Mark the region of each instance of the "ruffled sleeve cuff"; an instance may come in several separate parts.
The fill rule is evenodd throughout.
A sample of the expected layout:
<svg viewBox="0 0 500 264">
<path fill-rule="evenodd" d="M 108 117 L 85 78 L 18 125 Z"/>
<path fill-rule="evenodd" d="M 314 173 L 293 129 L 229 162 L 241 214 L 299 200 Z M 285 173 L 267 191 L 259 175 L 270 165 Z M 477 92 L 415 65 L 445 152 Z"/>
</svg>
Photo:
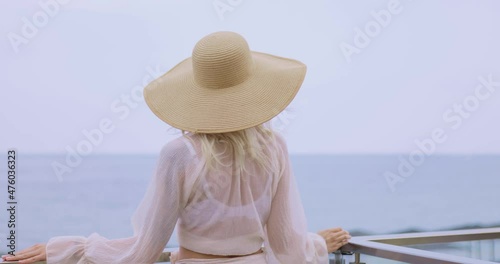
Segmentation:
<svg viewBox="0 0 500 264">
<path fill-rule="evenodd" d="M 85 245 L 87 238 L 80 236 L 57 236 L 59 237 L 54 237 L 49 240 L 46 246 L 46 251 L 47 263 L 50 264 L 56 263 L 59 264 L 78 264 L 91 263 L 84 260 L 84 255 L 85 249 Z"/>
<path fill-rule="evenodd" d="M 323 237 L 315 233 L 309 232 L 308 233 L 308 242 L 309 240 L 308 246 L 311 245 L 314 247 L 307 250 L 305 251 L 308 252 L 308 256 L 306 257 L 308 261 L 307 263 L 329 263 L 329 257 L 328 255 L 326 242 Z"/>
</svg>

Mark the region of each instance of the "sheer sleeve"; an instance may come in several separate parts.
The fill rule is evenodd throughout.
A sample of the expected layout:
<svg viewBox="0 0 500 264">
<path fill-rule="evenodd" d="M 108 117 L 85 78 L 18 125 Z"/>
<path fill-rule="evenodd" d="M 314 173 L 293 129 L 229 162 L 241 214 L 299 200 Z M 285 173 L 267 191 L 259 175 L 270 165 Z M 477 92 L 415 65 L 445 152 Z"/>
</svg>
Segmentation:
<svg viewBox="0 0 500 264">
<path fill-rule="evenodd" d="M 55 237 L 49 240 L 46 251 L 48 264 L 54 263 L 63 264 L 76 263 L 80 264 L 87 263 L 154 263 L 162 252 L 172 233 L 178 218 L 179 212 L 183 202 L 180 194 L 184 179 L 184 169 L 187 155 L 185 145 L 179 140 L 174 140 L 163 147 L 152 178 L 149 184 L 146 194 L 132 217 L 132 224 L 134 231 L 133 237 L 111 240 L 94 233 L 88 237 L 74 236 L 65 236 Z"/>
<path fill-rule="evenodd" d="M 325 240 L 317 234 L 308 232 L 305 215 L 296 183 L 294 178 L 289 159 L 286 144 L 282 138 L 278 136 L 278 141 L 283 150 L 282 156 L 282 163 L 283 165 L 282 174 L 277 185 L 275 194 L 272 201 L 271 210 L 266 227 L 267 239 L 265 243 L 269 263 L 290 263 L 325 264 L 329 263 L 327 248 Z"/>
</svg>

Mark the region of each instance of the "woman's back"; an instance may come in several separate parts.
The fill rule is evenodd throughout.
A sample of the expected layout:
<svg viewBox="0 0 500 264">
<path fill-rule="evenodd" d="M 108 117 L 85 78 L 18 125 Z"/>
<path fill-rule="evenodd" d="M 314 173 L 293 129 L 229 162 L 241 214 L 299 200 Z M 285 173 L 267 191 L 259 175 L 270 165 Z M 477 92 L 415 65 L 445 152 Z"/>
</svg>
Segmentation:
<svg viewBox="0 0 500 264">
<path fill-rule="evenodd" d="M 190 153 L 193 159 L 185 179 L 192 184 L 186 184 L 184 192 L 189 193 L 186 204 L 180 215 L 178 228 L 180 245 L 189 249 L 202 253 L 218 255 L 245 255 L 256 251 L 261 248 L 265 237 L 265 227 L 271 209 L 272 201 L 280 175 L 280 171 L 267 171 L 254 160 L 249 157 L 244 160 L 244 169 L 238 169 L 235 155 L 227 143 L 219 142 L 212 146 L 219 155 L 221 164 L 217 164 L 214 168 L 203 174 L 204 159 L 201 147 L 200 136 L 188 134 L 190 140 L 184 141 L 192 146 Z M 283 152 L 281 145 L 273 144 L 274 139 L 270 137 L 267 145 L 263 147 L 270 158 L 272 157 L 278 164 L 277 168 L 281 167 Z"/>
</svg>

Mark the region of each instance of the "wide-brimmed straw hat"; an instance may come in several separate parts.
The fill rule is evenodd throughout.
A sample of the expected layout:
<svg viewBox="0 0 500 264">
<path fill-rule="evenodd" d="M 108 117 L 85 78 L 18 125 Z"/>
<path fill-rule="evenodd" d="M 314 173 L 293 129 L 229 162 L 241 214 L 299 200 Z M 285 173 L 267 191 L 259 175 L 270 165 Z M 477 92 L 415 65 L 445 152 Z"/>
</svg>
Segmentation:
<svg viewBox="0 0 500 264">
<path fill-rule="evenodd" d="M 304 79 L 307 67 L 299 61 L 258 52 L 251 51 L 245 39 L 239 34 L 232 32 L 216 32 L 202 38 L 195 46 L 191 57 L 184 60 L 178 64 L 169 71 L 145 87 L 144 92 L 145 101 L 156 116 L 168 124 L 176 128 L 197 133 L 219 133 L 236 131 L 259 125 L 270 120 L 286 108 L 294 98 Z"/>
</svg>

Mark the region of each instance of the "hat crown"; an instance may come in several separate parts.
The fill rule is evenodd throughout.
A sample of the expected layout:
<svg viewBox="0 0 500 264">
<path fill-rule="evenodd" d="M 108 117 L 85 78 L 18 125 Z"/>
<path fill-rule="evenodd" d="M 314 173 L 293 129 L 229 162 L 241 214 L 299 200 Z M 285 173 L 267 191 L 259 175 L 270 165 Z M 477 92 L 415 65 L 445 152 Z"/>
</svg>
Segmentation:
<svg viewBox="0 0 500 264">
<path fill-rule="evenodd" d="M 248 45 L 245 39 L 239 34 L 232 32 L 216 32 L 201 39 L 195 46 L 192 55 L 192 63 L 194 78 L 199 85 L 209 88 L 224 88 L 234 86 L 243 82 L 248 78 L 252 71 L 253 67 L 253 59 Z"/>
</svg>

